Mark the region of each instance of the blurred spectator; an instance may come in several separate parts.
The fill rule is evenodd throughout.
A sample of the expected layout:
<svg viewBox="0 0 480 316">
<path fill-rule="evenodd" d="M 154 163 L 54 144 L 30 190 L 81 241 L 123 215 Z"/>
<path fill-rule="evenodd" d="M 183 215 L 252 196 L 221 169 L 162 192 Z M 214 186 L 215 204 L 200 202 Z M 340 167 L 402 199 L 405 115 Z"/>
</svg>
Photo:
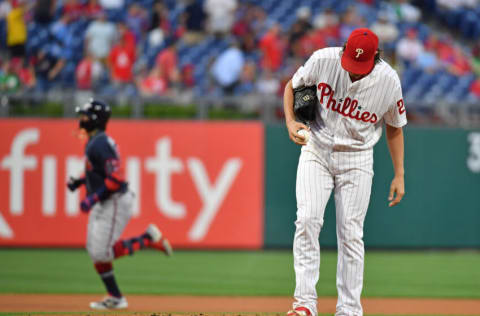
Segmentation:
<svg viewBox="0 0 480 316">
<path fill-rule="evenodd" d="M 235 94 L 239 95 L 243 95 L 255 92 L 256 67 L 254 62 L 250 61 L 245 63 L 241 74 L 238 86 L 235 89 Z"/>
<path fill-rule="evenodd" d="M 126 24 L 131 31 L 132 31 L 135 37 L 137 43 L 143 37 L 142 35 L 147 31 L 148 27 L 148 22 L 147 15 L 144 9 L 136 3 L 134 3 L 128 8 L 128 13 L 126 19 Z"/>
<path fill-rule="evenodd" d="M 237 7 L 237 0 L 205 0 L 204 5 L 204 9 L 208 17 L 208 29 L 210 33 L 221 36 L 229 33 L 232 27 L 235 20 L 235 11 Z"/>
<path fill-rule="evenodd" d="M 249 21 L 249 26 L 255 34 L 263 34 L 270 28 L 271 24 L 272 21 L 268 19 L 268 15 L 262 7 L 253 5 L 254 6 L 249 7 L 249 9 L 247 13 L 248 15 L 247 21 Z"/>
<path fill-rule="evenodd" d="M 151 70 L 149 75 L 141 80 L 138 85 L 139 90 L 142 96 L 150 97 L 153 96 L 160 96 L 166 94 L 168 88 L 168 84 L 165 79 L 162 73 L 160 68 L 156 67 Z"/>
<path fill-rule="evenodd" d="M 87 29 L 85 35 L 85 43 L 87 50 L 88 54 L 91 54 L 94 58 L 104 60 L 106 59 L 110 52 L 112 45 L 116 38 L 117 34 L 114 23 L 107 21 L 105 13 L 101 12 L 103 13 L 98 14 L 97 19 L 90 24 Z"/>
<path fill-rule="evenodd" d="M 252 13 L 252 8 L 253 4 L 247 3 L 240 3 L 240 5 L 238 9 L 237 10 L 237 16 L 236 21 L 233 26 L 232 29 L 232 34 L 240 38 L 246 35 L 251 29 L 250 25 L 253 18 Z"/>
<path fill-rule="evenodd" d="M 122 9 L 124 6 L 124 0 L 98 0 L 100 1 L 100 5 L 105 9 L 110 10 L 115 10 Z"/>
<path fill-rule="evenodd" d="M 87 54 L 79 63 L 76 69 L 75 75 L 77 87 L 80 90 L 95 90 L 96 86 L 98 82 L 102 77 L 104 69 L 101 63 L 93 58 L 91 55 Z"/>
<path fill-rule="evenodd" d="M 468 59 L 463 53 L 460 47 L 456 46 L 454 49 L 453 54 L 450 59 L 446 60 L 446 66 L 448 71 L 452 74 L 456 76 L 461 76 L 469 74 L 472 70 Z"/>
<path fill-rule="evenodd" d="M 415 65 L 419 68 L 428 73 L 434 73 L 440 69 L 441 67 L 441 63 L 436 54 L 435 50 L 430 46 L 431 47 L 427 47 L 418 54 L 416 59 L 415 61 Z"/>
<path fill-rule="evenodd" d="M 52 85 L 52 82 L 58 78 L 58 76 L 65 65 L 66 64 L 66 60 L 62 54 L 61 48 L 57 47 L 46 47 L 45 49 L 39 50 L 36 57 L 37 61 L 35 71 L 37 80 L 37 84 L 36 88 L 40 91 L 44 92 L 49 90 Z"/>
<path fill-rule="evenodd" d="M 260 8 L 250 3 L 243 3 L 237 21 L 233 27 L 232 32 L 239 40 L 242 50 L 247 54 L 251 54 L 258 50 L 256 41 L 256 37 L 259 34 L 264 34 L 265 14 L 262 8 Z"/>
<path fill-rule="evenodd" d="M 436 34 L 431 34 L 426 41 L 425 46 L 432 50 L 436 52 L 437 56 L 442 62 L 446 62 L 448 60 L 452 60 L 454 52 L 453 42 L 451 37 L 443 35 L 441 39 L 438 38 Z"/>
<path fill-rule="evenodd" d="M 13 93 L 18 92 L 20 89 L 20 80 L 16 73 L 15 74 L 14 68 L 11 62 L 6 62 L 3 66 L 3 70 L 1 75 L 0 76 L 0 91 L 4 92 Z"/>
<path fill-rule="evenodd" d="M 73 47 L 75 41 L 79 41 L 75 37 L 70 26 L 72 16 L 67 14 L 63 14 L 60 19 L 53 23 L 50 28 L 50 33 L 56 45 L 60 45 L 60 47 L 63 51 L 65 58 L 70 58 L 73 52 L 71 51 Z"/>
<path fill-rule="evenodd" d="M 162 29 L 165 34 L 169 34 L 170 32 L 170 28 L 171 28 L 169 20 L 169 13 L 168 8 L 164 5 L 162 1 L 158 0 L 154 2 L 153 8 L 153 12 L 151 16 L 150 24 L 149 29 L 150 31 L 158 28 Z"/>
<path fill-rule="evenodd" d="M 11 4 L 12 8 L 7 15 L 7 44 L 9 51 L 11 57 L 23 57 L 25 54 L 25 46 L 27 38 L 27 29 L 24 16 L 25 12 L 25 8 L 23 2 L 9 0 Z"/>
<path fill-rule="evenodd" d="M 352 31 L 360 27 L 364 27 L 363 22 L 361 18 L 357 13 L 355 7 L 349 7 L 346 11 L 341 18 L 340 32 L 340 36 L 341 44 L 345 43 L 348 37 Z"/>
<path fill-rule="evenodd" d="M 193 88 L 196 82 L 195 83 L 194 72 L 194 65 L 192 64 L 187 64 L 182 67 L 181 76 L 181 81 L 182 87 L 187 88 Z"/>
<path fill-rule="evenodd" d="M 303 57 L 302 54 L 300 42 L 303 37 L 312 29 L 312 25 L 310 22 L 311 15 L 311 11 L 309 7 L 304 6 L 297 9 L 296 14 L 297 18 L 295 22 L 291 27 L 289 32 L 288 39 L 289 46 L 288 47 L 289 51 L 289 55 L 295 55 L 293 56 Z"/>
<path fill-rule="evenodd" d="M 64 2 L 63 11 L 63 15 L 68 15 L 72 21 L 77 19 L 81 17 L 84 13 L 84 8 L 82 4 L 77 0 L 68 0 Z"/>
<path fill-rule="evenodd" d="M 391 3 L 392 9 L 393 13 L 394 11 L 398 20 L 399 21 L 412 22 L 416 22 L 420 20 L 421 16 L 421 11 L 416 7 L 409 3 L 408 0 L 395 0 Z"/>
<path fill-rule="evenodd" d="M 99 14 L 102 12 L 102 8 L 98 2 L 98 0 L 88 0 L 84 8 L 85 15 L 89 18 L 93 19 L 94 18 Z"/>
<path fill-rule="evenodd" d="M 52 22 L 56 6 L 56 0 L 36 0 L 34 8 L 34 18 L 36 23 L 43 24 L 48 24 Z"/>
<path fill-rule="evenodd" d="M 379 48 L 384 50 L 386 54 L 390 56 L 394 50 L 394 45 L 399 33 L 397 26 L 393 23 L 389 22 L 387 12 L 379 12 L 377 21 L 372 24 L 370 28 L 377 35 L 379 39 Z"/>
<path fill-rule="evenodd" d="M 203 39 L 203 31 L 204 33 L 206 15 L 202 5 L 200 1 L 192 0 L 187 0 L 185 10 L 182 17 L 183 25 L 186 32 L 183 38 L 185 42 L 189 44 L 193 44 L 197 43 Z"/>
<path fill-rule="evenodd" d="M 298 42 L 296 47 L 297 51 L 294 55 L 303 58 L 307 58 L 315 51 L 326 46 L 325 38 L 323 30 L 317 29 L 313 29 L 303 36 Z"/>
<path fill-rule="evenodd" d="M 10 1 L 5 0 L 1 2 L 0 3 L 0 20 L 1 20 L 7 17 L 8 13 L 11 11 L 12 7 L 10 3 Z"/>
<path fill-rule="evenodd" d="M 475 9 L 478 5 L 478 0 L 436 0 L 437 5 L 442 9 L 451 10 L 455 10 L 462 7 L 471 8 Z"/>
<path fill-rule="evenodd" d="M 296 14 L 297 19 L 291 28 L 292 30 L 290 34 L 290 37 L 299 38 L 306 34 L 308 31 L 312 29 L 312 24 L 310 23 L 311 15 L 311 11 L 309 7 L 305 6 L 304 6 L 297 9 Z M 290 42 L 292 41 L 290 38 Z"/>
<path fill-rule="evenodd" d="M 36 80 L 34 70 L 32 64 L 25 60 L 24 60 L 23 64 L 19 62 L 18 71 L 16 72 L 19 78 L 24 90 L 29 90 L 34 88 L 36 84 Z"/>
<path fill-rule="evenodd" d="M 406 36 L 402 38 L 398 41 L 396 51 L 397 55 L 405 64 L 407 66 L 414 62 L 418 57 L 418 55 L 422 52 L 423 48 L 423 44 L 417 37 L 417 31 L 414 29 L 408 29 Z"/>
<path fill-rule="evenodd" d="M 136 41 L 135 34 L 129 29 L 125 23 L 121 22 L 119 22 L 118 24 L 117 22 L 117 27 L 118 37 L 123 39 L 123 41 L 125 48 L 129 50 L 134 54 L 136 53 Z"/>
<path fill-rule="evenodd" d="M 284 55 L 285 45 L 284 41 L 281 36 L 281 26 L 278 24 L 274 24 L 270 29 L 263 37 L 260 41 L 259 46 L 262 53 L 261 65 L 263 69 L 267 69 L 275 71 L 279 69 L 283 61 Z"/>
<path fill-rule="evenodd" d="M 316 30 L 316 36 L 322 36 L 327 46 L 338 46 L 340 43 L 340 31 L 339 18 L 337 14 L 332 9 L 328 8 L 326 10 L 320 13 L 314 17 L 313 22 L 313 26 Z"/>
<path fill-rule="evenodd" d="M 132 72 L 135 61 L 135 53 L 127 44 L 124 37 L 119 37 L 118 44 L 113 47 L 110 53 L 108 62 L 110 69 L 112 82 L 117 86 L 130 83 L 133 81 L 133 72 Z"/>
<path fill-rule="evenodd" d="M 262 76 L 258 79 L 257 84 L 257 89 L 260 94 L 268 95 L 273 96 L 277 95 L 278 92 L 280 87 L 280 83 L 279 81 L 274 75 L 271 71 L 268 70 L 263 72 Z"/>
<path fill-rule="evenodd" d="M 156 58 L 156 67 L 160 68 L 160 72 L 164 77 L 169 87 L 173 84 L 179 83 L 178 59 L 177 52 L 177 39 L 169 39 L 167 42 L 167 47 L 158 54 Z"/>
<path fill-rule="evenodd" d="M 239 82 L 240 76 L 242 72 L 243 68 L 245 62 L 243 52 L 239 49 L 238 44 L 234 43 L 230 47 L 220 54 L 214 62 L 211 69 L 211 73 L 215 82 L 222 90 L 224 94 L 230 95 L 234 93 L 235 89 Z"/>
<path fill-rule="evenodd" d="M 469 90 L 471 94 L 475 96 L 476 98 L 480 99 L 480 78 L 476 78 L 472 83 Z"/>
<path fill-rule="evenodd" d="M 148 40 L 147 38 L 148 43 L 148 47 L 153 48 L 158 47 L 164 43 L 165 37 L 165 33 L 159 24 L 157 27 L 151 30 L 148 34 Z"/>
<path fill-rule="evenodd" d="M 472 50 L 472 68 L 474 72 L 477 77 L 480 76 L 480 43 L 477 41 Z"/>
</svg>

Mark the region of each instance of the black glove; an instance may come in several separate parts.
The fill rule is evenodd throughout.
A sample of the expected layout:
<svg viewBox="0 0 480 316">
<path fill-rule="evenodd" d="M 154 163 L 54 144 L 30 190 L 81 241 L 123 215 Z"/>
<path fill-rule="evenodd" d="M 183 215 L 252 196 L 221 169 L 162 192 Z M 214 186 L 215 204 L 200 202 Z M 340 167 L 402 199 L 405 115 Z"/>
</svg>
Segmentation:
<svg viewBox="0 0 480 316">
<path fill-rule="evenodd" d="M 316 95 L 317 90 L 316 86 L 303 86 L 292 90 L 294 93 L 294 113 L 297 119 L 303 122 L 309 122 L 314 120 L 316 114 L 318 103 L 317 93 Z"/>
<path fill-rule="evenodd" d="M 73 192 L 79 187 L 85 183 L 85 178 L 76 178 L 70 177 L 69 181 L 67 182 L 67 186 L 69 190 Z"/>
</svg>

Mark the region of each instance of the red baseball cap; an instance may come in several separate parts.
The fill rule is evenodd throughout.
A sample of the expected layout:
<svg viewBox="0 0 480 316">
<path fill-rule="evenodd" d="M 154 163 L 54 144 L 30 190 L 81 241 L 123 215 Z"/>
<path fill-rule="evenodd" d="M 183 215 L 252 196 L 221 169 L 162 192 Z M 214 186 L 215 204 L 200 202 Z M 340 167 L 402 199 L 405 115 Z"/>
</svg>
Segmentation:
<svg viewBox="0 0 480 316">
<path fill-rule="evenodd" d="M 349 72 L 362 75 L 367 74 L 374 68 L 374 60 L 378 47 L 378 39 L 377 35 L 367 28 L 358 28 L 352 32 L 347 40 L 346 46 L 341 58 L 341 64 L 344 69 Z"/>
</svg>

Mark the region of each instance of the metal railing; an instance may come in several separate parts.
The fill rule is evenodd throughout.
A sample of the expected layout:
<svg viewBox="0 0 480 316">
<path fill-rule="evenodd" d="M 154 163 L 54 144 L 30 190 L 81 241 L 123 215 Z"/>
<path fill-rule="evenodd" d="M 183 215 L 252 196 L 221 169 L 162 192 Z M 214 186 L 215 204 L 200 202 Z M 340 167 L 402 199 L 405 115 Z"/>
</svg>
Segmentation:
<svg viewBox="0 0 480 316">
<path fill-rule="evenodd" d="M 101 96 L 101 99 L 118 108 L 127 107 L 129 111 L 124 111 L 127 115 L 122 115 L 134 119 L 153 118 L 145 113 L 145 106 L 168 106 L 181 108 L 188 106 L 194 106 L 194 114 L 185 118 L 203 120 L 210 119 L 213 111 L 220 109 L 228 109 L 230 113 L 237 113 L 231 118 L 249 118 L 258 119 L 269 123 L 281 121 L 283 117 L 283 101 L 279 96 L 271 95 L 250 94 L 242 96 L 205 96 L 199 97 L 190 92 L 177 93 L 167 96 L 149 97 L 117 95 Z M 406 101 L 410 122 L 419 125 L 433 125 L 468 128 L 480 128 L 480 103 L 452 104 L 441 102 L 433 104 L 424 104 L 417 102 L 410 102 Z M 90 98 L 94 96 L 93 92 L 73 90 L 56 90 L 46 93 L 24 92 L 0 94 L 0 117 L 28 116 L 24 114 L 19 114 L 14 108 L 19 107 L 30 108 L 41 107 L 48 103 L 61 104 L 61 114 L 55 116 L 70 117 L 75 117 L 75 107 L 84 103 Z M 164 117 L 152 116 L 156 118 L 169 118 L 168 115 Z M 38 116 L 36 113 L 30 116 Z M 229 118 L 227 113 L 225 119 Z"/>
</svg>

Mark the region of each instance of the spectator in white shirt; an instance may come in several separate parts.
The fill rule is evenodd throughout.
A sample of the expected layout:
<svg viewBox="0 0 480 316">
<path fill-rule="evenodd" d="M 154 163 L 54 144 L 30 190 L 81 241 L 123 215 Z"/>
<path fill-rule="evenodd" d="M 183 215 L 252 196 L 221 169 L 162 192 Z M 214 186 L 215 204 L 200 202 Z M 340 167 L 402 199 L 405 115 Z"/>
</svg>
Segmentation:
<svg viewBox="0 0 480 316">
<path fill-rule="evenodd" d="M 109 54 L 112 46 L 115 41 L 117 36 L 117 32 L 113 23 L 107 21 L 106 17 L 104 13 L 99 13 L 97 19 L 89 25 L 86 31 L 85 36 L 85 41 L 88 54 L 89 53 L 96 59 L 104 60 Z"/>
<path fill-rule="evenodd" d="M 396 51 L 397 55 L 405 64 L 407 66 L 416 60 L 418 56 L 423 50 L 423 45 L 421 41 L 417 37 L 417 31 L 414 29 L 408 29 L 406 36 L 399 40 L 397 44 Z"/>
<path fill-rule="evenodd" d="M 206 0 L 204 4 L 204 9 L 208 17 L 208 30 L 212 33 L 218 35 L 223 35 L 229 33 L 235 20 L 235 11 L 237 7 L 237 0 Z"/>
</svg>

